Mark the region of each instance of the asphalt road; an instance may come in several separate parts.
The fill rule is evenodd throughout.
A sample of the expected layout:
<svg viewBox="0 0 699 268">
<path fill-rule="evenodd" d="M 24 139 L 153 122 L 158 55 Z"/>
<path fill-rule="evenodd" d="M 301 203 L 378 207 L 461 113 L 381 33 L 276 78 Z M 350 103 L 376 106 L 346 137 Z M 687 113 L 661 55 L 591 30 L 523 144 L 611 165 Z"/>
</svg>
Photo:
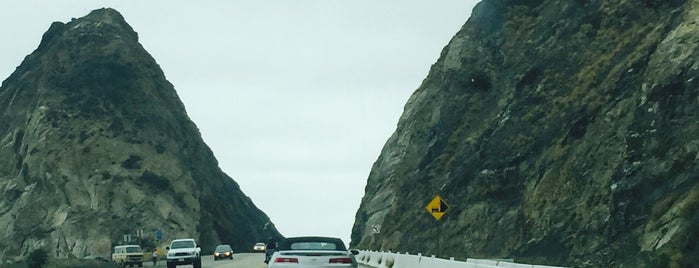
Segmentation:
<svg viewBox="0 0 699 268">
<path fill-rule="evenodd" d="M 233 260 L 223 260 L 213 261 L 213 255 L 203 256 L 202 263 L 203 268 L 263 268 L 267 268 L 267 266 L 264 262 L 264 253 L 239 253 L 234 255 Z M 166 267 L 166 263 L 165 260 L 160 260 L 156 266 L 157 267 Z M 152 267 L 152 262 L 143 263 L 145 267 Z M 368 266 L 364 266 L 360 264 L 358 268 L 372 268 Z M 177 266 L 180 267 L 193 267 L 190 265 Z"/>
</svg>

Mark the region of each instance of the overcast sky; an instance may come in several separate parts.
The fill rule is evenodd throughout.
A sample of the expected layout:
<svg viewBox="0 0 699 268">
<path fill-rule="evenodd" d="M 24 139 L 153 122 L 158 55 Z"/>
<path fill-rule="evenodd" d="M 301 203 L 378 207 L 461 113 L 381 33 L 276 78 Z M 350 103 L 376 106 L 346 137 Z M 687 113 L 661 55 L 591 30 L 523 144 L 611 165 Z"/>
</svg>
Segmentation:
<svg viewBox="0 0 699 268">
<path fill-rule="evenodd" d="M 233 178 L 260 209 L 266 213 L 284 236 L 315 235 L 340 237 L 348 244 L 354 217 L 362 198 L 368 175 L 384 144 L 393 132 L 409 96 L 417 89 L 443 48 L 469 17 L 476 0 L 339 0 L 217 1 L 129 0 L 101 1 L 79 0 L 47 1 L 4 1 L 0 6 L 0 35 L 3 39 L 0 51 L 0 79 L 5 80 L 29 53 L 37 48 L 42 35 L 53 21 L 66 22 L 87 15 L 93 8 L 112 7 L 119 11 L 139 35 L 139 41 L 158 63 L 184 103 L 189 116 L 199 128 L 205 141 L 215 154 L 223 171 Z"/>
</svg>

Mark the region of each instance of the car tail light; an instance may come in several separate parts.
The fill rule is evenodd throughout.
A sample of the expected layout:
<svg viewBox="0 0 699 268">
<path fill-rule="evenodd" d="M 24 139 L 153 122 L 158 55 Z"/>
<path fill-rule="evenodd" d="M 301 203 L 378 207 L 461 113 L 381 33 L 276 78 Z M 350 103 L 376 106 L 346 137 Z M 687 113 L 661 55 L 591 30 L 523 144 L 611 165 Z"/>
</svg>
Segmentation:
<svg viewBox="0 0 699 268">
<path fill-rule="evenodd" d="M 348 264 L 352 263 L 352 259 L 350 258 L 331 258 L 329 261 L 329 263 L 341 263 Z"/>
<path fill-rule="evenodd" d="M 276 258 L 274 262 L 277 263 L 298 263 L 298 258 L 293 258 L 279 257 L 277 258 Z"/>
</svg>

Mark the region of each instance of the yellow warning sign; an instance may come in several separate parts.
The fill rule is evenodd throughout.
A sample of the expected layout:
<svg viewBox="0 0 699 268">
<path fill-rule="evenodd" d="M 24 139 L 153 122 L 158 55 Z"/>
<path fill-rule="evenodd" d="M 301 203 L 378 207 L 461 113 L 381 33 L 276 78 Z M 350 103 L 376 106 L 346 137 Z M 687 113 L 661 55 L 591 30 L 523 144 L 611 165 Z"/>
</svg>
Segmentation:
<svg viewBox="0 0 699 268">
<path fill-rule="evenodd" d="M 438 195 L 432 199 L 432 200 L 426 207 L 427 211 L 437 220 L 441 220 L 440 219 L 446 212 L 449 208 L 448 204 Z"/>
</svg>

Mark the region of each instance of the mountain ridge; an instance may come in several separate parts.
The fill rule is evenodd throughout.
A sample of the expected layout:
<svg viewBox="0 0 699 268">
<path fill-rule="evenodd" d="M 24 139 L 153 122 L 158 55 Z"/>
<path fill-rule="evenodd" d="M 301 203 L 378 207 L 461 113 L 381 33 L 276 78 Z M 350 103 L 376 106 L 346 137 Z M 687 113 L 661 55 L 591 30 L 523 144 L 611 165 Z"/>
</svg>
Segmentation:
<svg viewBox="0 0 699 268">
<path fill-rule="evenodd" d="M 697 120 L 696 55 L 694 18 L 699 9 L 694 1 L 650 1 L 636 2 L 575 1 L 571 2 L 484 0 L 475 7 L 471 17 L 445 48 L 425 79 L 406 104 L 396 130 L 386 143 L 370 174 L 352 233 L 352 246 L 367 249 L 418 252 L 456 258 L 512 258 L 531 263 L 593 267 L 685 266 L 696 261 L 697 243 L 687 239 L 699 231 L 695 210 L 699 204 Z M 436 221 L 424 208 L 438 194 L 451 206 L 441 220 Z M 380 233 L 372 232 L 372 226 L 380 226 Z"/>
<path fill-rule="evenodd" d="M 40 44 L 2 84 L 0 91 L 0 189 L 6 197 L 0 201 L 0 238 L 0 259 L 18 258 L 37 248 L 49 249 L 50 255 L 58 257 L 80 257 L 93 254 L 108 256 L 112 246 L 121 242 L 123 235 L 145 230 L 148 243 L 154 243 L 155 230 L 163 230 L 165 240 L 183 236 L 197 238 L 206 250 L 221 242 L 230 243 L 237 251 L 249 251 L 250 246 L 261 239 L 281 236 L 269 219 L 241 190 L 236 182 L 220 170 L 211 150 L 204 142 L 196 126 L 189 118 L 173 87 L 155 61 L 138 42 L 138 35 L 115 9 L 103 8 L 67 23 L 54 22 L 43 36 Z"/>
</svg>

